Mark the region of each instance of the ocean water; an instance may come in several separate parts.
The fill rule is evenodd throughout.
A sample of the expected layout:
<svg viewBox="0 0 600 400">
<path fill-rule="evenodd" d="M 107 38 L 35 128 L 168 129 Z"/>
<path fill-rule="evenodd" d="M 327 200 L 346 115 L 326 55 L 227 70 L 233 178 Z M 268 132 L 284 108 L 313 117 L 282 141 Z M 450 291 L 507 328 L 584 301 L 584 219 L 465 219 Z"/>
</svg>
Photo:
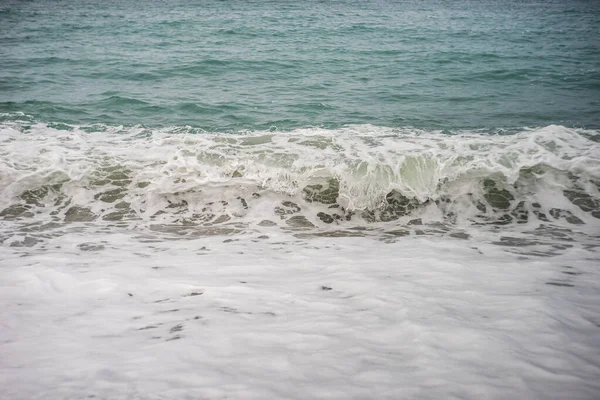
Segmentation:
<svg viewBox="0 0 600 400">
<path fill-rule="evenodd" d="M 600 393 L 600 11 L 596 1 L 265 1 L 120 1 L 0 1 L 0 390 L 0 399 L 266 399 L 367 399 L 597 399 Z"/>
</svg>

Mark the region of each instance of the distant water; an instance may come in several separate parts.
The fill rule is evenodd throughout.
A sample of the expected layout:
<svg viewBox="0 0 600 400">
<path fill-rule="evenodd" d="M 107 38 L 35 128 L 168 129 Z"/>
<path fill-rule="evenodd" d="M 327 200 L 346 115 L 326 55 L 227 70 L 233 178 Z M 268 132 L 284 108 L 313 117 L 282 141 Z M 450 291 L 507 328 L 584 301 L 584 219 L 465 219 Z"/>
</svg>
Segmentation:
<svg viewBox="0 0 600 400">
<path fill-rule="evenodd" d="M 173 1 L 125 2 L 0 1 L 0 398 L 198 399 L 245 398 L 596 399 L 600 391 L 600 20 L 600 3 L 595 1 Z"/>
<path fill-rule="evenodd" d="M 431 129 L 498 129 L 555 124 L 589 128 L 600 128 L 600 40 L 600 4 L 596 1 L 330 1 L 233 1 L 150 1 L 141 6 L 135 1 L 76 2 L 60 1 L 2 1 L 0 9 L 0 113 L 24 112 L 42 121 L 87 124 L 170 126 L 189 125 L 211 131 L 276 128 L 280 130 L 309 127 L 335 128 L 347 124 L 372 124 L 391 127 L 408 126 Z"/>
</svg>

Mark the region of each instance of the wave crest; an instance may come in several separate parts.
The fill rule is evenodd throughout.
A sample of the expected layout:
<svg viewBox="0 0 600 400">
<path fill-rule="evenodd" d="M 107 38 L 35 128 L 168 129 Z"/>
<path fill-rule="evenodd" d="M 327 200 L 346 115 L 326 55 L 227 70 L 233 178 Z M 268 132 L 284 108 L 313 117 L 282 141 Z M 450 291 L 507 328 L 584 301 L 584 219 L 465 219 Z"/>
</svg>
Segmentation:
<svg viewBox="0 0 600 400">
<path fill-rule="evenodd" d="M 185 127 L 152 130 L 143 127 L 91 126 L 61 126 L 39 123 L 12 122 L 1 123 L 0 168 L 0 217 L 6 220 L 35 219 L 53 222 L 96 221 L 201 225 L 267 221 L 294 227 L 325 226 L 351 223 L 408 223 L 417 219 L 450 223 L 545 223 L 598 225 L 600 216 L 600 146 L 596 140 L 598 132 L 557 126 L 523 130 L 514 135 L 491 135 L 478 132 L 466 132 L 450 135 L 435 131 L 385 128 L 366 125 L 350 126 L 335 130 L 305 129 L 285 133 L 251 132 L 232 134 L 204 133 Z"/>
</svg>

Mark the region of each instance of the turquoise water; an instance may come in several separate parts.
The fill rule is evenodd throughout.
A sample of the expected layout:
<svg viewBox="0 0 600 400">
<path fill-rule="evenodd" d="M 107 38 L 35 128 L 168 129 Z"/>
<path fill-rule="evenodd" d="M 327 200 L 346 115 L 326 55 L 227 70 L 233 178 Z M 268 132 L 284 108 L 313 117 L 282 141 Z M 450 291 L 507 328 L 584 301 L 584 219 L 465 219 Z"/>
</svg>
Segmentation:
<svg viewBox="0 0 600 400">
<path fill-rule="evenodd" d="M 135 2 L 1 1 L 0 6 L 0 112 L 7 121 L 20 112 L 38 121 L 73 124 L 141 125 L 155 127 L 188 125 L 209 131 L 284 130 L 308 127 L 336 128 L 348 124 L 371 124 L 380 126 L 451 130 L 475 128 L 489 130 L 555 125 L 593 129 L 600 127 L 600 2 L 592 1 L 317 1 L 168 1 Z"/>
</svg>

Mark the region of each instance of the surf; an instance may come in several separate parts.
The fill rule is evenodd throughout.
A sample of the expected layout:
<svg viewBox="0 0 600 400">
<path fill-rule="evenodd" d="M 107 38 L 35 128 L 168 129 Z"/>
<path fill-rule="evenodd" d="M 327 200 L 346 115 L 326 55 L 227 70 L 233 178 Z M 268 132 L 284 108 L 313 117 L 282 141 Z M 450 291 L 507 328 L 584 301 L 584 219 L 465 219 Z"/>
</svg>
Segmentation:
<svg viewBox="0 0 600 400">
<path fill-rule="evenodd" d="M 240 223 L 250 226 L 266 221 L 282 226 L 329 227 L 382 224 L 405 225 L 417 220 L 455 225 L 551 224 L 596 228 L 600 222 L 600 149 L 596 131 L 554 125 L 538 128 L 524 128 L 514 134 L 504 135 L 465 131 L 449 134 L 439 131 L 357 125 L 334 129 L 309 128 L 285 132 L 253 131 L 234 133 L 205 133 L 189 127 L 151 128 L 139 126 L 58 126 L 41 122 L 31 124 L 12 121 L 1 124 L 0 218 L 13 221 L 82 222 L 211 226 L 227 223 Z"/>
</svg>

